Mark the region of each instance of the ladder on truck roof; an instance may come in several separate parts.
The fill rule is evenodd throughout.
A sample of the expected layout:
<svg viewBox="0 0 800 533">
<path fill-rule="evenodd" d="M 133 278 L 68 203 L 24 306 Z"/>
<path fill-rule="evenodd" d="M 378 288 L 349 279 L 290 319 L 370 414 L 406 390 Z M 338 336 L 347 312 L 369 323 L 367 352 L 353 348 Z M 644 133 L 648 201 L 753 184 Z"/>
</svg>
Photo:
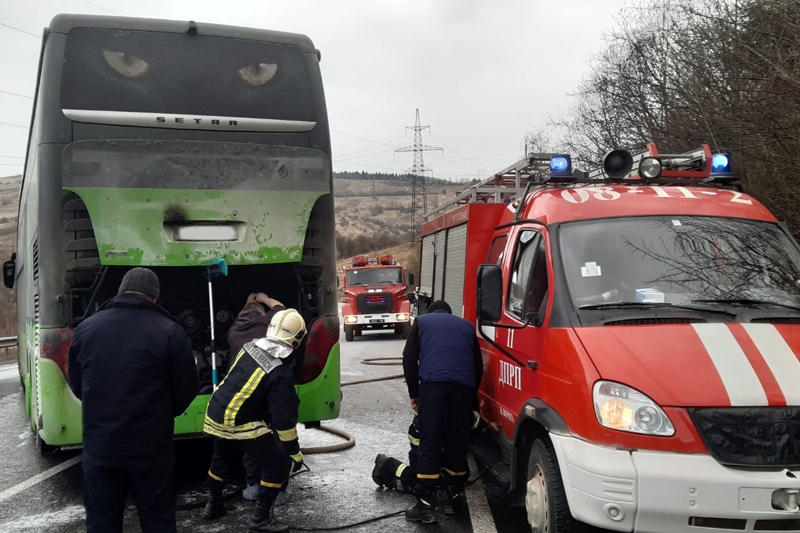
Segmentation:
<svg viewBox="0 0 800 533">
<path fill-rule="evenodd" d="M 527 183 L 535 181 L 545 173 L 549 173 L 550 158 L 555 154 L 543 153 L 533 153 L 486 179 L 456 194 L 455 198 L 425 213 L 424 217 L 427 221 L 467 203 L 510 203 L 524 192 Z"/>
<path fill-rule="evenodd" d="M 424 214 L 426 221 L 455 209 L 465 203 L 511 203 L 524 195 L 533 188 L 561 186 L 567 187 L 595 186 L 603 184 L 638 185 L 644 184 L 657 185 L 673 185 L 732 186 L 739 189 L 736 176 L 730 172 L 729 154 L 712 154 L 709 146 L 705 144 L 698 149 L 682 153 L 659 153 L 655 143 L 650 143 L 644 151 L 634 154 L 621 150 L 610 151 L 604 158 L 603 165 L 586 172 L 568 169 L 557 174 L 550 164 L 552 158 L 570 158 L 566 155 L 541 153 L 532 154 L 485 180 L 464 190 L 453 199 Z M 649 162 L 650 177 L 645 177 L 642 165 Z M 655 163 L 658 172 L 652 170 Z"/>
</svg>

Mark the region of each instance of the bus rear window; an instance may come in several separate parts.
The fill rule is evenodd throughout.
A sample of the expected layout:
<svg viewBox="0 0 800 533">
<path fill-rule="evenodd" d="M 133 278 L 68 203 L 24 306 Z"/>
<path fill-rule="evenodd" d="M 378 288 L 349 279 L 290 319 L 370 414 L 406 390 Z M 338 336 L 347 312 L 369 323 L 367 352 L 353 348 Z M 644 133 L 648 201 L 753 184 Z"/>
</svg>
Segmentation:
<svg viewBox="0 0 800 533">
<path fill-rule="evenodd" d="M 157 32 L 75 29 L 68 34 L 62 73 L 61 104 L 64 109 L 80 110 L 178 114 L 306 121 L 315 121 L 312 81 L 306 59 L 300 49 L 290 46 L 230 38 Z"/>
</svg>

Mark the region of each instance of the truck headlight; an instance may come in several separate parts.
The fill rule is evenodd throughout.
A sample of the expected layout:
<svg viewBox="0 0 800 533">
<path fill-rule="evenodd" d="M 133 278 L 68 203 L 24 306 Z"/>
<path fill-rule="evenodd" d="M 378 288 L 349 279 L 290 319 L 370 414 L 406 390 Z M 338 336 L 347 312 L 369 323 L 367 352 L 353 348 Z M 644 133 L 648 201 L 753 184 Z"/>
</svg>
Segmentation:
<svg viewBox="0 0 800 533">
<path fill-rule="evenodd" d="M 357 316 L 353 315 L 349 315 L 345 317 L 345 323 L 352 324 L 352 323 L 356 323 L 358 321 Z"/>
<path fill-rule="evenodd" d="M 401 313 L 397 314 L 397 320 L 400 321 L 408 321 L 409 319 L 409 315 L 404 313 Z"/>
<path fill-rule="evenodd" d="M 609 381 L 599 381 L 594 385 L 593 392 L 594 406 L 597 418 L 601 425 L 612 429 L 642 434 L 662 436 L 672 436 L 675 432 L 674 427 L 664 411 L 646 395 L 628 386 Z"/>
</svg>

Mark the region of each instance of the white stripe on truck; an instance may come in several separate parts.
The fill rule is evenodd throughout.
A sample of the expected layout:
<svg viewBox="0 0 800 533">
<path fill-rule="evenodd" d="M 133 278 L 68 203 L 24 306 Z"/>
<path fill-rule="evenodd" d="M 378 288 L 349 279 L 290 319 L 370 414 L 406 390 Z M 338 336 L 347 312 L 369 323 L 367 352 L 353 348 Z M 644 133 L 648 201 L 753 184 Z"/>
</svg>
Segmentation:
<svg viewBox="0 0 800 533">
<path fill-rule="evenodd" d="M 754 369 L 740 346 L 726 324 L 718 323 L 692 324 L 715 366 L 728 394 L 732 406 L 765 406 L 769 405 L 765 391 Z"/>
<path fill-rule="evenodd" d="M 786 399 L 788 405 L 800 405 L 800 361 L 796 355 L 774 325 L 770 324 L 757 324 L 750 323 L 742 324 L 762 355 L 779 385 Z"/>
</svg>

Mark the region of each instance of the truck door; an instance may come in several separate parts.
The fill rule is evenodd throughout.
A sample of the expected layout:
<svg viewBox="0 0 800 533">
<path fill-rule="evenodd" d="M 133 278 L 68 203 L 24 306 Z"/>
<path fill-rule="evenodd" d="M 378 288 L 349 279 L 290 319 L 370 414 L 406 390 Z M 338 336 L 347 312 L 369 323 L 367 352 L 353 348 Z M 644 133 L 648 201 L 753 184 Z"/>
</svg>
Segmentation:
<svg viewBox="0 0 800 533">
<path fill-rule="evenodd" d="M 496 328 L 495 340 L 524 365 L 541 359 L 543 353 L 547 321 L 546 316 L 550 291 L 546 242 L 544 232 L 532 227 L 522 227 L 512 234 L 507 248 L 509 257 L 505 258 L 504 276 L 506 294 L 503 318 L 498 322 L 515 328 Z M 536 371 L 526 366 L 522 367 L 504 354 L 494 349 L 494 360 L 489 363 L 490 378 L 495 389 L 496 410 L 500 424 L 508 437 L 512 437 L 518 416 L 525 402 L 530 398 L 538 395 L 539 379 Z"/>
</svg>

